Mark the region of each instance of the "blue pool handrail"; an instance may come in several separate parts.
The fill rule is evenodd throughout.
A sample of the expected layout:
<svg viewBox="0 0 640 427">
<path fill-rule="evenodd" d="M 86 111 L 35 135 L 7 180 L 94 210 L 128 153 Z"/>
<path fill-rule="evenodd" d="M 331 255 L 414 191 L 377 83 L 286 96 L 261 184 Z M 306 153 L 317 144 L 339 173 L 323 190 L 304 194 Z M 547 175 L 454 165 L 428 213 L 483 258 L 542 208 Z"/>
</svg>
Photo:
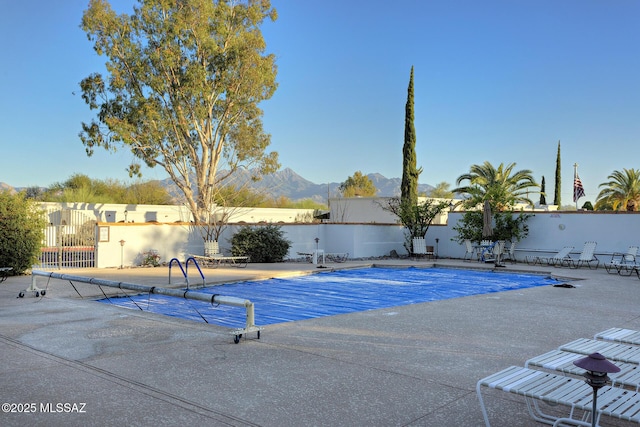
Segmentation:
<svg viewBox="0 0 640 427">
<path fill-rule="evenodd" d="M 185 262 L 185 268 L 183 268 L 182 263 L 176 258 L 172 258 L 169 263 L 169 279 L 168 283 L 171 284 L 171 272 L 172 266 L 175 261 L 182 272 L 183 276 L 186 281 L 187 289 L 189 289 L 189 280 L 188 271 L 189 261 L 193 261 L 193 263 L 197 269 L 202 279 L 202 286 L 206 286 L 205 277 L 200 268 L 197 262 L 194 257 L 189 257 Z"/>
<path fill-rule="evenodd" d="M 187 288 L 189 284 L 188 281 L 188 277 L 186 273 L 186 272 L 182 266 L 181 261 L 176 258 L 172 258 L 169 263 L 169 278 L 168 283 L 171 284 L 171 272 L 172 266 L 174 262 L 175 261 L 182 272 L 184 278 L 185 277 L 187 281 Z"/>
<path fill-rule="evenodd" d="M 202 287 L 206 286 L 205 276 L 204 275 L 199 265 L 196 260 L 193 256 L 186 258 L 185 265 L 186 270 L 185 272 L 185 276 L 187 279 L 187 288 L 188 286 L 188 273 L 189 261 L 192 261 L 194 265 L 197 269 L 202 279 Z"/>
</svg>

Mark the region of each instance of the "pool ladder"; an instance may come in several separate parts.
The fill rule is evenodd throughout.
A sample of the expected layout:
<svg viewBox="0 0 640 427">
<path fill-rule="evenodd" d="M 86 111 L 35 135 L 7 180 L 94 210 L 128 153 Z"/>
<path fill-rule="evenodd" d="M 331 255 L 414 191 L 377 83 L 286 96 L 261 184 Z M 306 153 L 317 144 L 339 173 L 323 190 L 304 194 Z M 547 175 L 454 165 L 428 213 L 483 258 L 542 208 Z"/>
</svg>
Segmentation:
<svg viewBox="0 0 640 427">
<path fill-rule="evenodd" d="M 169 263 L 169 279 L 168 283 L 171 284 L 171 274 L 172 266 L 175 261 L 180 269 L 186 281 L 187 289 L 189 289 L 189 281 L 188 270 L 189 262 L 192 261 L 194 265 L 197 269 L 202 279 L 202 287 L 206 286 L 205 277 L 200 268 L 195 258 L 193 257 L 188 257 L 185 262 L 185 266 L 183 269 L 182 263 L 176 258 L 172 258 Z"/>
</svg>

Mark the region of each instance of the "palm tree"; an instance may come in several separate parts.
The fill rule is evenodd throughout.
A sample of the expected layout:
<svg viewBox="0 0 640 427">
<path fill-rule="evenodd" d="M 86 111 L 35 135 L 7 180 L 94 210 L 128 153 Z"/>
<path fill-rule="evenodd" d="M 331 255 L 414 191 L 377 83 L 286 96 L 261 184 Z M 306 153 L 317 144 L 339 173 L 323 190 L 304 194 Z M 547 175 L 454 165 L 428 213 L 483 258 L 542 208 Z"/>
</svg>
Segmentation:
<svg viewBox="0 0 640 427">
<path fill-rule="evenodd" d="M 637 211 L 640 204 L 640 169 L 625 169 L 621 172 L 616 170 L 608 177 L 611 181 L 600 184 L 599 187 L 604 187 L 597 196 L 596 207 L 597 210 L 605 209 L 609 206 L 614 210 L 618 210 Z"/>
<path fill-rule="evenodd" d="M 525 169 L 514 172 L 515 163 L 511 163 L 505 166 L 502 162 L 496 169 L 490 162 L 486 161 L 481 165 L 472 165 L 469 172 L 458 177 L 456 183 L 459 187 L 451 191 L 469 196 L 464 203 L 466 207 L 474 207 L 489 199 L 492 208 L 500 211 L 513 206 L 518 202 L 522 202 L 533 205 L 529 197 L 530 188 L 536 188 L 540 187 L 535 181 L 530 170 Z M 467 186 L 459 186 L 463 181 L 469 181 Z M 531 193 L 539 193 L 538 189 Z"/>
</svg>

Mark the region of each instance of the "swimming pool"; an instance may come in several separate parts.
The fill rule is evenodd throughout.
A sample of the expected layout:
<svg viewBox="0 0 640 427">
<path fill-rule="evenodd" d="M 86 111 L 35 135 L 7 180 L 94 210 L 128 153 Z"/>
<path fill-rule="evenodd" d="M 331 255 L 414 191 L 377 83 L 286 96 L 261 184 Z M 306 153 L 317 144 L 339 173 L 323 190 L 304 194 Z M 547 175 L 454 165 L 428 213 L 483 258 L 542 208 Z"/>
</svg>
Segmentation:
<svg viewBox="0 0 640 427">
<path fill-rule="evenodd" d="M 407 305 L 454 298 L 548 285 L 558 284 L 560 280 L 539 275 L 438 268 L 386 268 L 374 267 L 318 273 L 299 277 L 227 284 L 197 289 L 197 292 L 237 297 L 250 300 L 255 306 L 255 323 L 260 326 L 306 319 Z M 245 311 L 236 307 L 220 305 L 213 306 L 203 302 L 152 294 L 109 298 L 98 301 L 134 309 L 146 311 L 234 328 L 243 327 L 245 320 Z"/>
</svg>

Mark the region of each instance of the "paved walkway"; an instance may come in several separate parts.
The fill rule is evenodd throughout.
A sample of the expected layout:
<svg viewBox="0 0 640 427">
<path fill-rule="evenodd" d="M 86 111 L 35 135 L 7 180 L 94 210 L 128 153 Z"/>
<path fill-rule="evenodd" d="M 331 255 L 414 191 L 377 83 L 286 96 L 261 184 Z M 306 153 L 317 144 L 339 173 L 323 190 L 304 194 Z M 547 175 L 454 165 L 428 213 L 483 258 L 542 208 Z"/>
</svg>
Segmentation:
<svg viewBox="0 0 640 427">
<path fill-rule="evenodd" d="M 0 285 L 1 401 L 32 413 L 0 413 L 0 426 L 44 425 L 48 426 L 197 425 L 222 426 L 481 426 L 482 417 L 475 391 L 477 380 L 511 365 L 522 365 L 525 360 L 580 337 L 587 337 L 613 326 L 640 330 L 640 281 L 635 277 L 620 277 L 598 270 L 539 267 L 507 264 L 506 271 L 522 270 L 542 272 L 573 279 L 574 288 L 541 287 L 391 308 L 266 326 L 259 340 L 252 336 L 236 345 L 225 328 L 105 305 L 91 300 L 102 293 L 93 286 L 39 277 L 36 285 L 46 289 L 46 296 L 17 298 L 18 292 L 30 286 L 31 276 L 13 277 Z M 245 270 L 228 267 L 205 271 L 208 283 L 319 272 L 310 263 L 250 264 Z M 538 426 L 528 418 L 523 400 L 501 392 L 491 391 L 485 396 L 493 426 Z M 167 287 L 168 273 L 165 268 L 63 270 L 67 274 Z M 479 267 L 477 263 L 439 260 L 439 266 Z M 395 261 L 375 262 L 379 264 L 432 265 L 429 261 Z M 352 267 L 372 262 L 351 262 L 329 266 Z M 629 425 L 608 420 L 602 425 Z"/>
</svg>

